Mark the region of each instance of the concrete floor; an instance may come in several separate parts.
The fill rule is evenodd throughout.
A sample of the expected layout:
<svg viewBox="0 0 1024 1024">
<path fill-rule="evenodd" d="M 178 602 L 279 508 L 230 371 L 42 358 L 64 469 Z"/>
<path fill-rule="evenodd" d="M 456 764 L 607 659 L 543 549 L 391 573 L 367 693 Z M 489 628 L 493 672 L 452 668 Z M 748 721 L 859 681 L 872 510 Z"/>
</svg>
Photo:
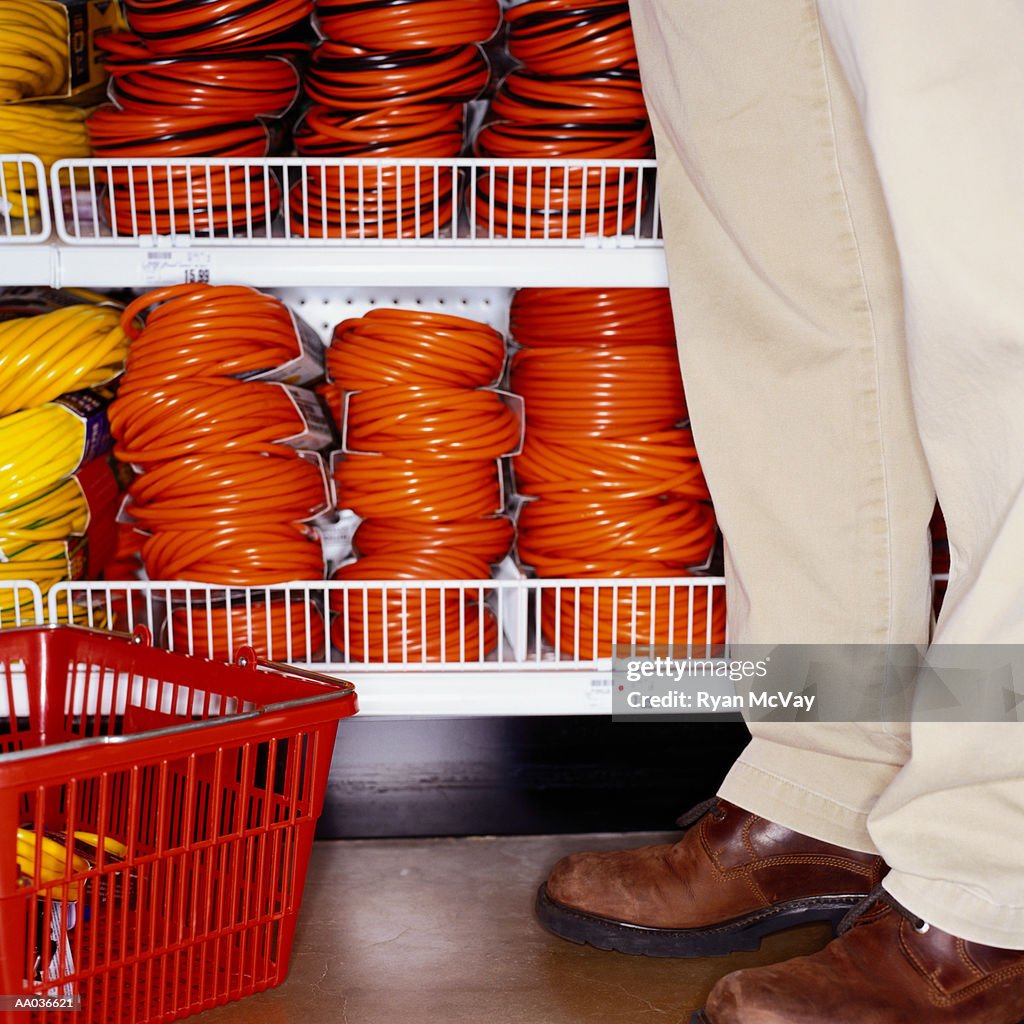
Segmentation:
<svg viewBox="0 0 1024 1024">
<path fill-rule="evenodd" d="M 532 897 L 551 864 L 565 853 L 582 849 L 614 849 L 663 838 L 633 834 L 625 836 L 606 835 L 320 842 L 314 847 L 288 980 L 278 988 L 202 1014 L 202 1024 L 506 1024 L 687 1024 L 716 978 L 729 970 L 808 952 L 827 941 L 828 926 L 812 926 L 768 939 L 758 953 L 695 961 L 647 959 L 604 952 L 562 941 L 541 930 L 533 920 Z"/>
</svg>

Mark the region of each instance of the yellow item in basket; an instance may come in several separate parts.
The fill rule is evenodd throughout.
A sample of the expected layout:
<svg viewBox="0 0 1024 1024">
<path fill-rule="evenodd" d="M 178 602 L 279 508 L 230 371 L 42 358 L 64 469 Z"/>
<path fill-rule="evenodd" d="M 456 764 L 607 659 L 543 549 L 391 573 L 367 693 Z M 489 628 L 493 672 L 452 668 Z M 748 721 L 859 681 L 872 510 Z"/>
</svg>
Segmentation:
<svg viewBox="0 0 1024 1024">
<path fill-rule="evenodd" d="M 0 509 L 15 505 L 49 489 L 76 470 L 82 458 L 86 429 L 85 422 L 68 409 L 56 403 L 50 403 L 0 418 Z"/>
<path fill-rule="evenodd" d="M 40 885 L 62 880 L 66 877 L 68 852 L 63 844 L 46 836 L 38 836 L 33 830 L 17 828 L 17 861 L 20 872 Z M 54 897 L 67 900 L 78 900 L 80 883 L 73 882 L 53 893 Z M 71 869 L 73 873 L 83 873 L 89 869 L 89 863 L 84 857 L 71 853 Z M 37 857 L 39 862 L 39 874 L 35 874 Z"/>
<path fill-rule="evenodd" d="M 128 850 L 126 845 L 111 837 L 107 836 L 102 840 L 105 852 L 123 860 L 127 856 Z M 73 834 L 74 839 L 78 840 L 98 850 L 100 841 L 98 834 L 76 830 Z"/>
<path fill-rule="evenodd" d="M 38 96 L 56 95 L 65 92 L 69 72 L 68 29 L 66 20 L 57 9 L 35 0 L 0 0 L 0 102 L 10 102 Z"/>
<path fill-rule="evenodd" d="M 74 305 L 43 314 L 0 322 L 0 417 L 41 405 L 67 392 L 108 382 L 123 370 L 129 340 L 120 326 L 120 310 L 108 306 Z"/>
</svg>

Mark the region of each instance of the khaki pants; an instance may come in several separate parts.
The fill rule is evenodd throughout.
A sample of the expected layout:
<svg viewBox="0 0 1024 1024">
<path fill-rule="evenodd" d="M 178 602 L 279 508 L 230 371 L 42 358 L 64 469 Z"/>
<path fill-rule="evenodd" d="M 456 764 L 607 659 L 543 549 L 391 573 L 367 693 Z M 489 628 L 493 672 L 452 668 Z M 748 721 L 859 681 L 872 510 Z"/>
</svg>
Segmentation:
<svg viewBox="0 0 1024 1024">
<path fill-rule="evenodd" d="M 1024 5 L 1008 0 L 632 0 L 634 29 L 657 142 L 666 245 L 683 374 L 696 437 L 726 540 L 731 640 L 752 643 L 927 643 L 930 628 L 928 523 L 937 492 L 947 520 L 952 560 L 949 590 L 932 640 L 945 643 L 1024 643 Z M 723 797 L 816 838 L 881 853 L 892 867 L 885 886 L 917 915 L 968 940 L 1024 949 L 1024 729 L 1013 724 L 777 724 L 752 726 L 752 740 L 723 784 Z"/>
</svg>

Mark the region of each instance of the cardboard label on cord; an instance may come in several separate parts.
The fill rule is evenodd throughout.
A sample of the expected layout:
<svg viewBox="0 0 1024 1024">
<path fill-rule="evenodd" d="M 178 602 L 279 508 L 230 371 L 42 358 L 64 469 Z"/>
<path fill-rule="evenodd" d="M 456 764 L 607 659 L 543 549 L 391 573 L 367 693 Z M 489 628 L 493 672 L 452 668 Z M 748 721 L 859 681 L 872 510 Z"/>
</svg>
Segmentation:
<svg viewBox="0 0 1024 1024">
<path fill-rule="evenodd" d="M 318 333 L 296 315 L 293 310 L 289 310 L 295 331 L 299 354 L 295 358 L 280 366 L 260 371 L 238 375 L 240 379 L 249 380 L 277 382 L 296 385 L 308 384 L 321 378 L 324 372 L 325 353 L 324 344 Z"/>
</svg>

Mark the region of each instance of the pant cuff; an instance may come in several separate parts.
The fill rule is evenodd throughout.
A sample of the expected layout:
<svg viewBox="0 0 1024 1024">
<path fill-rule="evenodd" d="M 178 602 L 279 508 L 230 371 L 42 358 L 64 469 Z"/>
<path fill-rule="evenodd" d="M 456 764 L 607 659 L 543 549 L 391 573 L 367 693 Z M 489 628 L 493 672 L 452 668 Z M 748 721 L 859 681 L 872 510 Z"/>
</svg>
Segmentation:
<svg viewBox="0 0 1024 1024">
<path fill-rule="evenodd" d="M 857 762 L 821 752 L 785 746 L 755 737 L 729 771 L 718 792 L 721 797 L 769 820 L 816 839 L 861 852 L 878 854 L 877 849 L 867 830 L 867 817 L 881 793 L 899 769 L 898 765 L 875 762 Z"/>
<path fill-rule="evenodd" d="M 1024 907 L 1004 906 L 995 904 L 976 892 L 951 882 L 924 878 L 893 870 L 883 879 L 883 887 L 900 903 L 912 913 L 937 928 L 967 941 L 1008 949 L 1024 950 Z"/>
</svg>

